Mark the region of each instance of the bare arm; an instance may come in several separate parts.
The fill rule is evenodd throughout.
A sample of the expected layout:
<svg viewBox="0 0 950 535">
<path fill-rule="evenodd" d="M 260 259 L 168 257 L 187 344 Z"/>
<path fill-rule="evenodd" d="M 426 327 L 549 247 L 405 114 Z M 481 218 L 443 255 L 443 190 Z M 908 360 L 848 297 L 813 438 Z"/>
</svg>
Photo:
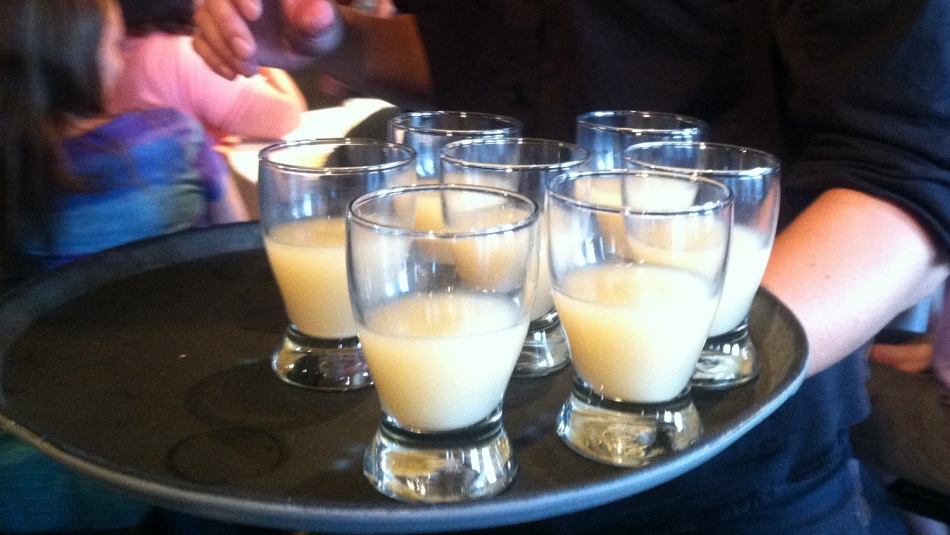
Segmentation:
<svg viewBox="0 0 950 535">
<path fill-rule="evenodd" d="M 777 237 L 763 284 L 791 309 L 804 326 L 810 349 L 809 374 L 814 374 L 832 365 L 867 342 L 897 314 L 935 291 L 950 271 L 927 232 L 914 217 L 895 204 L 854 190 L 836 189 L 826 192 Z"/>
<path fill-rule="evenodd" d="M 307 107 L 306 101 L 304 96 L 297 85 L 287 72 L 280 69 L 261 67 L 259 73 L 267 80 L 268 84 L 287 100 L 296 105 L 300 112 L 306 111 Z"/>
<path fill-rule="evenodd" d="M 259 57 L 264 57 L 270 66 L 286 68 L 300 65 L 309 60 L 327 74 L 363 92 L 403 105 L 427 104 L 432 97 L 432 82 L 428 62 L 414 18 L 405 14 L 385 19 L 345 7 L 338 7 L 325 0 L 283 0 L 284 23 L 271 27 L 273 31 L 263 30 L 253 36 L 246 21 L 261 18 L 261 0 L 206 0 L 196 13 L 197 28 L 194 41 L 194 48 L 216 72 L 227 78 L 253 73 Z M 342 39 L 328 39 L 340 33 Z"/>
<path fill-rule="evenodd" d="M 306 101 L 296 84 L 287 73 L 278 69 L 260 68 L 260 74 L 249 78 L 241 77 L 231 80 L 222 77 L 209 68 L 202 58 L 189 49 L 191 53 L 187 55 L 187 78 L 183 79 L 182 92 L 190 102 L 189 107 L 206 127 L 218 133 L 225 133 L 251 139 L 276 139 L 299 127 L 302 113 L 307 109 Z"/>
<path fill-rule="evenodd" d="M 217 112 L 219 129 L 246 139 L 277 139 L 287 134 L 300 126 L 302 113 L 307 110 L 307 102 L 294 80 L 284 70 L 261 67 L 259 77 L 244 80 L 243 87 L 236 95 L 230 106 L 212 106 Z M 212 72 L 209 76 L 225 84 L 236 83 L 224 79 Z M 221 92 L 221 96 L 235 94 L 232 90 Z M 219 84 L 209 83 L 209 88 Z"/>
</svg>

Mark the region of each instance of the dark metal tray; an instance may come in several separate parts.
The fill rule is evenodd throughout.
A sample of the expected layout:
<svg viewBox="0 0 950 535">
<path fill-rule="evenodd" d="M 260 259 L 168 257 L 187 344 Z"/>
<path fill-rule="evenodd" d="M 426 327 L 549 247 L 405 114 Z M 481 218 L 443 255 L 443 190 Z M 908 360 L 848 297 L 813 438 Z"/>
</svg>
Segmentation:
<svg viewBox="0 0 950 535">
<path fill-rule="evenodd" d="M 92 255 L 10 291 L 0 301 L 0 425 L 65 464 L 163 506 L 203 516 L 268 527 L 341 532 L 425 532 L 470 529 L 530 521 L 586 509 L 649 489 L 693 468 L 727 447 L 772 412 L 799 387 L 805 373 L 806 347 L 802 330 L 789 311 L 764 290 L 757 293 L 750 319 L 751 336 L 760 353 L 763 371 L 755 383 L 722 393 L 694 396 L 706 433 L 699 443 L 650 467 L 635 470 L 610 467 L 586 460 L 567 448 L 555 434 L 555 418 L 571 387 L 570 369 L 545 378 L 511 381 L 504 404 L 504 422 L 521 468 L 515 483 L 503 494 L 490 499 L 450 505 L 412 505 L 388 499 L 372 488 L 362 474 L 363 451 L 373 436 L 381 414 L 374 389 L 339 394 L 314 392 L 281 383 L 270 369 L 269 357 L 288 321 L 265 257 L 257 223 L 245 223 L 157 238 Z"/>
</svg>

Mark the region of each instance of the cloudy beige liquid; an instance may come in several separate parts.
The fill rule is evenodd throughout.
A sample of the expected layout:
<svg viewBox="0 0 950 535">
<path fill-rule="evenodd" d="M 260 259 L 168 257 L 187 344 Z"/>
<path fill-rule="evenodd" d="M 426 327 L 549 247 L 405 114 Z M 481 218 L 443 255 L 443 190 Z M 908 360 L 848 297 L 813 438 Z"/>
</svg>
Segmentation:
<svg viewBox="0 0 950 535">
<path fill-rule="evenodd" d="M 467 292 L 456 292 L 451 294 L 417 295 L 402 298 L 372 311 L 358 332 L 383 408 L 403 425 L 419 431 L 434 432 L 460 429 L 476 423 L 488 416 L 500 403 L 524 341 L 528 323 L 517 306 L 505 298 Z"/>
<path fill-rule="evenodd" d="M 266 251 L 291 321 L 302 332 L 313 337 L 335 339 L 355 336 L 357 331 L 350 304 L 347 281 L 345 250 L 345 221 L 341 218 L 327 219 L 304 219 L 276 226 L 264 240 Z"/>
<path fill-rule="evenodd" d="M 531 315 L 531 320 L 537 320 L 555 308 L 551 285 L 551 276 L 549 262 L 549 230 L 547 216 L 543 214 L 543 219 L 541 222 L 541 238 L 539 246 L 539 261 L 537 287 L 533 303 Z"/>
<path fill-rule="evenodd" d="M 728 332 L 740 324 L 747 316 L 756 292 L 764 274 L 769 258 L 771 249 L 765 241 L 753 231 L 745 228 L 736 227 L 733 231 L 726 271 L 722 297 L 709 334 L 715 336 Z"/>
<path fill-rule="evenodd" d="M 444 230 L 445 226 L 443 218 L 442 203 L 442 195 L 437 191 L 421 192 L 411 198 L 415 201 L 413 208 L 415 212 L 415 217 L 414 230 L 439 232 Z"/>
<path fill-rule="evenodd" d="M 584 268 L 568 273 L 554 293 L 556 306 L 567 333 L 575 368 L 583 379 L 597 391 L 610 398 L 642 403 L 669 401 L 687 386 L 703 348 L 719 298 L 707 280 L 688 272 L 664 267 L 625 265 Z"/>
</svg>

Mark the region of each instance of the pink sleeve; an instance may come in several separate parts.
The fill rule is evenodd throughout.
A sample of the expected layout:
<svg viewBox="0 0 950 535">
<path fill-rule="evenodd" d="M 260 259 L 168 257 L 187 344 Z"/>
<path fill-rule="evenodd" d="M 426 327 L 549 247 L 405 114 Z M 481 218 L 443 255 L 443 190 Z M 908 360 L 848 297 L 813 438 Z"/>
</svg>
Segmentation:
<svg viewBox="0 0 950 535">
<path fill-rule="evenodd" d="M 189 101 L 188 107 L 209 130 L 251 138 L 274 139 L 281 137 L 299 126 L 301 110 L 293 97 L 285 95 L 269 84 L 263 76 L 258 75 L 250 78 L 240 77 L 234 80 L 228 80 L 214 73 L 194 51 L 189 38 L 180 40 L 180 82 L 182 86 L 182 96 Z"/>
</svg>

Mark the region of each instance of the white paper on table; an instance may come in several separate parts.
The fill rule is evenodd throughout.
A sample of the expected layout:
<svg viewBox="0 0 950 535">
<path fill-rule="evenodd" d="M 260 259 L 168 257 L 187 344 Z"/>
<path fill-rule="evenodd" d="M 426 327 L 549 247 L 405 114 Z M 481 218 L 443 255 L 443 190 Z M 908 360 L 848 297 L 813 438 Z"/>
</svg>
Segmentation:
<svg viewBox="0 0 950 535">
<path fill-rule="evenodd" d="M 384 108 L 394 106 L 388 102 L 379 99 L 365 98 L 355 98 L 344 101 L 340 106 L 306 111 L 301 114 L 301 125 L 283 137 L 283 140 L 296 140 L 322 138 L 340 138 L 345 136 L 347 132 L 374 113 Z M 256 182 L 258 177 L 258 153 L 264 148 L 280 141 L 256 141 L 238 144 L 228 151 L 229 165 L 235 173 L 252 182 Z"/>
</svg>

